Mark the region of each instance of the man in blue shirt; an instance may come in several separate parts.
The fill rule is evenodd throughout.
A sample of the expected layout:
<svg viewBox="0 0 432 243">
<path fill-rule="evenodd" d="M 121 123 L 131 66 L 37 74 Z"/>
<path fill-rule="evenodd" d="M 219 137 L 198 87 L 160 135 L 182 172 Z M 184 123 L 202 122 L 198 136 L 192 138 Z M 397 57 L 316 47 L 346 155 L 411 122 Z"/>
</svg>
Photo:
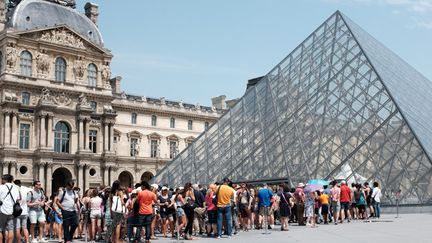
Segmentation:
<svg viewBox="0 0 432 243">
<path fill-rule="evenodd" d="M 262 188 L 260 188 L 257 195 L 258 195 L 259 218 L 259 227 L 262 228 L 262 223 L 264 215 L 265 216 L 267 216 L 267 220 L 268 228 L 271 229 L 271 226 L 268 224 L 269 220 L 270 213 L 271 200 L 273 196 L 273 192 L 269 189 L 267 184 L 265 183 L 264 183 Z"/>
</svg>

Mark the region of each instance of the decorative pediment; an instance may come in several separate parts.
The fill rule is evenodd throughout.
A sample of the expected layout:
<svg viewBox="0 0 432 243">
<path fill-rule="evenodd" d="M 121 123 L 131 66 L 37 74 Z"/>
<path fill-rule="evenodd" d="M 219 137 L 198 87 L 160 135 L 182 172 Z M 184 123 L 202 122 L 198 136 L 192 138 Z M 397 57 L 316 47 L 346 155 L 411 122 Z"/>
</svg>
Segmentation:
<svg viewBox="0 0 432 243">
<path fill-rule="evenodd" d="M 187 143 L 191 143 L 195 141 L 196 138 L 192 136 L 188 136 L 190 137 L 185 138 L 185 142 Z"/>
<path fill-rule="evenodd" d="M 180 137 L 174 134 L 171 135 L 167 137 L 166 138 L 168 142 L 171 141 L 179 141 L 180 139 Z"/>
<path fill-rule="evenodd" d="M 161 135 L 155 132 L 152 133 L 147 135 L 147 137 L 149 141 L 152 140 L 159 140 L 163 137 Z"/>
<path fill-rule="evenodd" d="M 143 135 L 143 134 L 135 130 L 133 131 L 132 131 L 128 133 L 127 134 L 128 138 L 133 137 L 135 137 L 141 139 Z"/>
<path fill-rule="evenodd" d="M 107 52 L 107 50 L 96 45 L 81 35 L 66 26 L 62 25 L 63 26 L 57 26 L 53 28 L 40 29 L 20 32 L 16 34 L 18 34 L 25 38 L 29 38 L 35 40 L 43 42 L 47 42 L 60 45 L 65 46 L 86 50 L 91 49 L 101 52 Z"/>
</svg>

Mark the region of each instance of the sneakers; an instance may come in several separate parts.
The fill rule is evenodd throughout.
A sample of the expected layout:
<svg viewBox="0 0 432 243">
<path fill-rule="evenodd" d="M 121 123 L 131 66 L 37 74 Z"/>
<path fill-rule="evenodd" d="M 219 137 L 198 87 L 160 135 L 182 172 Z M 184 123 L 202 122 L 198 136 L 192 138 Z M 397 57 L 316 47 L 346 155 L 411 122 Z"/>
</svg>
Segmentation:
<svg viewBox="0 0 432 243">
<path fill-rule="evenodd" d="M 39 242 L 45 243 L 49 242 L 44 238 L 42 238 Z"/>
<path fill-rule="evenodd" d="M 38 240 L 36 239 L 34 239 L 30 242 L 33 243 L 38 243 Z"/>
</svg>

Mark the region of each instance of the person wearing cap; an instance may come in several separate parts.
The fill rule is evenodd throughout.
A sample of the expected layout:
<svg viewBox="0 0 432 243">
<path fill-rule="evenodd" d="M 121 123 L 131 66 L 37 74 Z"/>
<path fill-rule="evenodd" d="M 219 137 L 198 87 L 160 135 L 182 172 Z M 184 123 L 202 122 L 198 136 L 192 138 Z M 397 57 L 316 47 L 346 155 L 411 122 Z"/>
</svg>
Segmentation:
<svg viewBox="0 0 432 243">
<path fill-rule="evenodd" d="M 158 197 L 158 203 L 160 206 L 160 211 L 162 230 L 162 234 L 165 239 L 167 236 L 167 229 L 168 225 L 170 225 L 170 229 L 174 229 L 174 215 L 175 211 L 172 206 L 170 208 L 171 202 L 171 195 L 169 195 L 168 187 L 164 186 L 163 186 L 161 190 L 161 194 Z"/>
<path fill-rule="evenodd" d="M 340 194 L 340 201 L 341 209 L 340 216 L 341 218 L 340 223 L 343 223 L 344 219 L 347 218 L 347 221 L 350 222 L 351 215 L 350 212 L 351 194 L 351 190 L 347 185 L 345 180 L 341 181 Z"/>
<path fill-rule="evenodd" d="M 234 199 L 235 190 L 229 186 L 230 181 L 227 177 L 223 179 L 223 184 L 217 187 L 216 191 L 217 203 L 217 212 L 218 210 L 217 219 L 217 230 L 218 234 L 217 238 L 221 238 L 222 234 L 222 230 L 223 218 L 225 217 L 227 223 L 226 226 L 226 233 L 230 238 L 232 235 L 232 227 L 233 227 L 232 223 L 231 204 L 231 200 L 235 200 Z"/>
<path fill-rule="evenodd" d="M 301 226 L 305 226 L 304 214 L 305 206 L 306 196 L 303 189 L 305 185 L 303 183 L 299 183 L 295 191 L 294 196 L 296 207 L 298 225 Z"/>
</svg>

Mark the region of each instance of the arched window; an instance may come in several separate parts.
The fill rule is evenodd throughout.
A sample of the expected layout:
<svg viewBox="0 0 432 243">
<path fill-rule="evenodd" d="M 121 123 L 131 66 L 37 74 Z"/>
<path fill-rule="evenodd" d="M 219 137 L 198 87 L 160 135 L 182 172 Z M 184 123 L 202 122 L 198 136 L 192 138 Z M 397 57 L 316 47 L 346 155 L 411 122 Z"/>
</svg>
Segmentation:
<svg viewBox="0 0 432 243">
<path fill-rule="evenodd" d="M 131 124 L 137 124 L 137 114 L 136 113 L 132 113 L 131 116 Z"/>
<path fill-rule="evenodd" d="M 152 126 L 156 126 L 157 124 L 157 116 L 156 115 L 152 115 L 151 120 L 151 124 Z"/>
<path fill-rule="evenodd" d="M 92 63 L 88 65 L 87 73 L 88 81 L 88 85 L 92 87 L 96 87 L 97 81 L 97 68 L 95 64 Z"/>
<path fill-rule="evenodd" d="M 170 128 L 175 128 L 175 119 L 173 116 L 170 120 Z"/>
<path fill-rule="evenodd" d="M 23 51 L 20 56 L 20 74 L 24 76 L 32 76 L 32 57 L 31 53 L 27 51 Z"/>
<path fill-rule="evenodd" d="M 64 122 L 58 122 L 55 127 L 55 132 L 54 147 L 54 151 L 58 153 L 69 153 L 70 137 L 70 130 L 68 125 Z"/>
<path fill-rule="evenodd" d="M 55 80 L 60 82 L 64 82 L 65 81 L 66 73 L 66 61 L 62 57 L 58 57 L 55 62 Z"/>
</svg>

